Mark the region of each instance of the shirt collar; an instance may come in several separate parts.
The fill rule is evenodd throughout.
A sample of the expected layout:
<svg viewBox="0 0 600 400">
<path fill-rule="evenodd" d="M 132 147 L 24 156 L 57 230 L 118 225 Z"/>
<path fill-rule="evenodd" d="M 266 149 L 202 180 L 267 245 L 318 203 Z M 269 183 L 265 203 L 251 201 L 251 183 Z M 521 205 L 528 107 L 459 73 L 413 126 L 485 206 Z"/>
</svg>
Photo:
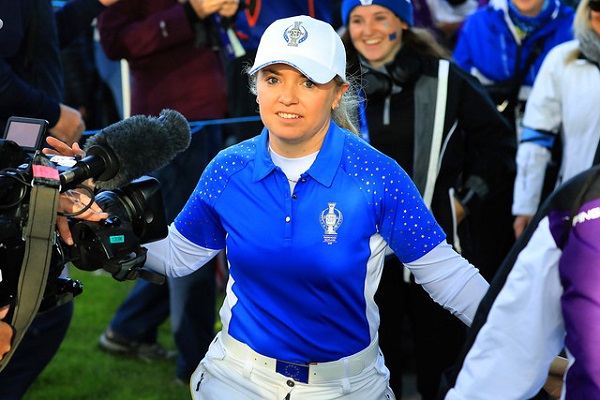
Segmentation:
<svg viewBox="0 0 600 400">
<path fill-rule="evenodd" d="M 337 126 L 332 119 L 329 128 L 325 136 L 323 144 L 315 161 L 307 172 L 311 177 L 321 184 L 328 187 L 332 184 L 334 178 L 341 161 L 345 138 L 345 134 L 343 130 Z M 265 127 L 258 138 L 255 163 L 256 165 L 253 178 L 255 182 L 263 179 L 273 171 L 275 167 L 268 152 L 268 129 Z"/>
</svg>

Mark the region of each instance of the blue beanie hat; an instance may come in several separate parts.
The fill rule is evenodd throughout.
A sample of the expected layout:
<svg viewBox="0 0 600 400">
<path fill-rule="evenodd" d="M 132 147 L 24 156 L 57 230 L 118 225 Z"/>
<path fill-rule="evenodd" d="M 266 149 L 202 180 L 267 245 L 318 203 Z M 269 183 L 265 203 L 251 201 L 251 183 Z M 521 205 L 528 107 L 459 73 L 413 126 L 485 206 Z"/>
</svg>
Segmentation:
<svg viewBox="0 0 600 400">
<path fill-rule="evenodd" d="M 372 5 L 378 5 L 387 8 L 411 27 L 413 26 L 413 8 L 410 0 L 343 0 L 341 6 L 341 16 L 344 26 L 347 26 L 348 18 L 352 10 L 356 7 L 361 5 L 365 6 Z"/>
</svg>

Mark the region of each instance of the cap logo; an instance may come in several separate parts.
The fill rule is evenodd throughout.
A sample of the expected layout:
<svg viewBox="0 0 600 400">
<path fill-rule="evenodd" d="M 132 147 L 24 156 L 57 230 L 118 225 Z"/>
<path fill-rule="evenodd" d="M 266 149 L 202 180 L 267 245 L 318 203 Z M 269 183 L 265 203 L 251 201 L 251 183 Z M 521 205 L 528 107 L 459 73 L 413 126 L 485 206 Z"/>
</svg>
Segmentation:
<svg viewBox="0 0 600 400">
<path fill-rule="evenodd" d="M 365 6 L 372 5 L 373 1 L 374 0 L 360 0 L 361 5 Z"/>
<path fill-rule="evenodd" d="M 301 26 L 303 21 L 295 21 L 293 26 L 289 26 L 284 32 L 284 38 L 288 44 L 288 46 L 297 47 L 299 43 L 301 43 L 307 39 L 308 33 L 305 28 Z"/>
</svg>

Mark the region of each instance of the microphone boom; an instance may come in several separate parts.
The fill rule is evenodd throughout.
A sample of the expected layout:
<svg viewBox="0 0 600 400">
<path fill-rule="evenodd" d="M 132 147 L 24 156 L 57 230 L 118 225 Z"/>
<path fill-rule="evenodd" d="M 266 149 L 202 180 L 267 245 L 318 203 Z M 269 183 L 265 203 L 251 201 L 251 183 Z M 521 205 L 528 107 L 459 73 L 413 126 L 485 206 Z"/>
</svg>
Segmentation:
<svg viewBox="0 0 600 400">
<path fill-rule="evenodd" d="M 163 109 L 159 117 L 150 117 L 142 115 L 136 115 L 108 126 L 87 140 L 84 149 L 87 156 L 81 160 L 70 170 L 60 174 L 61 183 L 63 191 L 72 188 L 90 178 L 95 179 L 97 188 L 104 190 L 113 190 L 166 165 L 179 153 L 188 148 L 191 140 L 191 133 L 188 121 L 183 115 L 176 111 L 168 109 Z"/>
</svg>

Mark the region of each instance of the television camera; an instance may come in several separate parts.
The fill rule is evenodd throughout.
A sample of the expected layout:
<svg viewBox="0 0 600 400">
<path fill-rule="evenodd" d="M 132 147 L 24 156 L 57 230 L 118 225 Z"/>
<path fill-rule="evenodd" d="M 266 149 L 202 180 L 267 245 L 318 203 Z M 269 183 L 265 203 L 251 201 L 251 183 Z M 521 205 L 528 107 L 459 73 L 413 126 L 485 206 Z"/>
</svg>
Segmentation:
<svg viewBox="0 0 600 400">
<path fill-rule="evenodd" d="M 65 265 L 69 263 L 79 269 L 87 271 L 102 269 L 108 272 L 119 281 L 136 279 L 140 277 L 156 283 L 164 283 L 164 277 L 143 268 L 146 258 L 146 249 L 141 245 L 167 237 L 167 225 L 159 181 L 151 177 L 143 176 L 123 186 L 112 190 L 89 191 L 90 196 L 110 217 L 99 222 L 85 221 L 72 216 L 68 219 L 74 242 L 73 246 L 66 246 L 55 228 L 51 239 L 52 252 L 47 277 L 39 289 L 44 293 L 37 313 L 42 313 L 68 301 L 82 292 L 83 286 L 80 282 L 62 275 Z M 5 131 L 4 139 L 0 139 L 0 306 L 14 303 L 18 300 L 19 281 L 22 272 L 26 243 L 24 231 L 35 210 L 30 201 L 35 164 L 44 164 L 58 170 L 61 176 L 69 175 L 81 163 L 79 158 L 72 159 L 73 167 L 65 166 L 63 162 L 57 164 L 52 158 L 41 153 L 48 122 L 38 119 L 10 117 Z M 76 191 L 80 185 L 72 185 Z"/>
</svg>

